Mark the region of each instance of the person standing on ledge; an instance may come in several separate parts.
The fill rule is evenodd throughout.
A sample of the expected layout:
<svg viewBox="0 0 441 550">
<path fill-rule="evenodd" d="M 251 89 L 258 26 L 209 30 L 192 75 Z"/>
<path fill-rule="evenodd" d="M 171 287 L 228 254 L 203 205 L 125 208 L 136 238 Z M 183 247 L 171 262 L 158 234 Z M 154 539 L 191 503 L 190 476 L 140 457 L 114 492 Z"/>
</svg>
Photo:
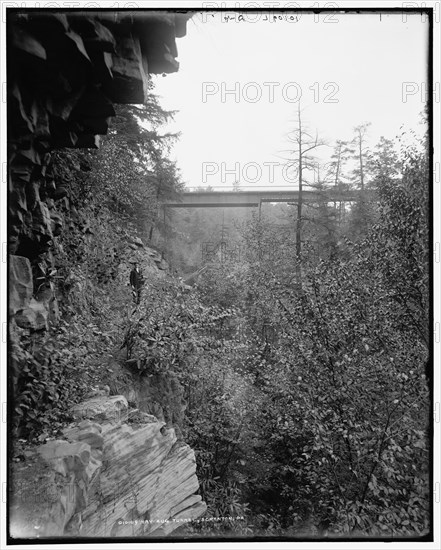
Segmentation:
<svg viewBox="0 0 441 550">
<path fill-rule="evenodd" d="M 140 303 L 142 287 L 144 283 L 144 279 L 137 262 L 133 262 L 133 267 L 130 273 L 130 285 L 132 289 L 133 297 L 136 304 Z"/>
</svg>

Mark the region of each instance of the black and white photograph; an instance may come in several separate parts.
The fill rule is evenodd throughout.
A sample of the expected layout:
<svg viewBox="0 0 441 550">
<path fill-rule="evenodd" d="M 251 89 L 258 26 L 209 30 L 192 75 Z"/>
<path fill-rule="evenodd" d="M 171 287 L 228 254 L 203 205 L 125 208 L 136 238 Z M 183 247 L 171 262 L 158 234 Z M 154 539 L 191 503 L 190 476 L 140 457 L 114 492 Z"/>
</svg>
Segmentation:
<svg viewBox="0 0 441 550">
<path fill-rule="evenodd" d="M 139 2 L 9 2 L 2 5 L 2 209 L 2 511 L 2 548 L 11 546 L 130 547 L 216 547 L 308 548 L 340 542 L 348 548 L 392 546 L 435 549 L 440 541 L 439 270 L 440 261 L 439 60 L 440 2 L 196 2 Z"/>
</svg>

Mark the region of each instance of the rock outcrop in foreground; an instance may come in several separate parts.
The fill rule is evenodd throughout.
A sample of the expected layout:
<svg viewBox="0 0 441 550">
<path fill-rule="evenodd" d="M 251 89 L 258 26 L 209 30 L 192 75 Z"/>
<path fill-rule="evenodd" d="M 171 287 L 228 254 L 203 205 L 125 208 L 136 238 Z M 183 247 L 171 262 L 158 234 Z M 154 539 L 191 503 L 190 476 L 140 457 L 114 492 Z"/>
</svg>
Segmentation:
<svg viewBox="0 0 441 550">
<path fill-rule="evenodd" d="M 25 519 L 19 505 L 14 506 L 11 521 L 11 537 L 48 537 L 57 536 L 106 537 L 147 536 L 159 537 L 168 535 L 186 522 L 203 516 L 207 506 L 195 492 L 199 489 L 194 452 L 190 447 L 177 439 L 174 429 L 169 429 L 152 415 L 129 409 L 125 397 L 100 395 L 75 406 L 73 412 L 76 421 L 63 431 L 66 439 L 51 441 L 38 448 L 38 457 L 48 469 L 45 482 L 52 486 L 51 503 L 47 502 L 43 520 L 29 522 L 29 515 Z"/>
</svg>

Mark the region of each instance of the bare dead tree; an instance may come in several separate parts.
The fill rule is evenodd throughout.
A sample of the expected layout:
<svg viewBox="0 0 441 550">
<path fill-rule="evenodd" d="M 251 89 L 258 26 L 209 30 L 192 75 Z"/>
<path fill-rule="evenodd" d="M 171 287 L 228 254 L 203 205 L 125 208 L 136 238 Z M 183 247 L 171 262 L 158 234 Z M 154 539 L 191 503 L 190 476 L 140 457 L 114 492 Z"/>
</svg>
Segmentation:
<svg viewBox="0 0 441 550">
<path fill-rule="evenodd" d="M 284 158 L 288 170 L 295 170 L 297 173 L 298 193 L 297 208 L 296 231 L 296 268 L 297 282 L 301 288 L 301 270 L 302 248 L 302 224 L 303 220 L 302 216 L 304 203 L 303 196 L 303 192 L 304 186 L 313 186 L 306 177 L 308 172 L 314 172 L 316 165 L 315 157 L 311 152 L 321 146 L 326 145 L 324 141 L 319 140 L 317 131 L 314 137 L 302 122 L 302 113 L 299 101 L 296 116 L 295 127 L 287 135 L 287 139 L 294 147 L 284 151 L 288 156 Z"/>
<path fill-rule="evenodd" d="M 364 123 L 354 128 L 355 136 L 352 142 L 354 145 L 354 155 L 358 162 L 358 168 L 354 170 L 354 176 L 359 179 L 360 185 L 361 190 L 364 190 L 365 180 L 365 174 L 364 170 L 368 151 L 368 147 L 366 145 L 366 138 L 368 130 L 370 123 Z"/>
</svg>

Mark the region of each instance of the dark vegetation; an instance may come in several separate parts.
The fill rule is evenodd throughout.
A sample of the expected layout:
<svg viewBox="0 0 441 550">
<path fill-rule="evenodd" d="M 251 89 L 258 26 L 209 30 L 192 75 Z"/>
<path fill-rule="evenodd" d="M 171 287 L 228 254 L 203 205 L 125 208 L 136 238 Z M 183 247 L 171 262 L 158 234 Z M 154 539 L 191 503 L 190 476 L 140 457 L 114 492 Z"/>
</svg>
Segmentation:
<svg viewBox="0 0 441 550">
<path fill-rule="evenodd" d="M 42 336 L 17 329 L 11 344 L 15 392 L 15 429 L 19 438 L 44 440 L 68 420 L 68 407 L 85 396 L 93 384 L 108 383 L 116 394 L 128 379 L 167 376 L 178 381 L 187 406 L 179 422 L 183 436 L 196 452 L 201 493 L 208 506 L 208 516 L 242 516 L 246 519 L 186 527 L 194 535 L 315 535 L 412 536 L 425 534 L 429 527 L 429 304 L 428 161 L 426 143 L 394 153 L 394 143 L 383 139 L 376 150 L 356 159 L 363 170 L 363 193 L 355 204 L 303 205 L 301 226 L 297 221 L 298 206 L 267 206 L 260 217 L 245 211 L 217 215 L 190 212 L 173 215 L 173 232 L 167 238 L 157 204 L 181 188 L 178 171 L 166 156 L 173 136 L 161 135 L 159 128 L 168 116 L 153 97 L 147 107 L 120 107 L 112 131 L 98 151 L 58 151 L 56 176 L 65 182 L 67 196 L 59 206 L 67 226 L 55 244 L 56 273 L 46 273 L 45 284 L 56 286 L 60 300 L 61 320 Z M 134 307 L 127 284 L 126 243 L 136 234 L 152 247 L 160 248 L 183 276 L 207 262 L 192 290 L 172 275 L 147 285 L 139 307 Z M 355 185 L 361 174 L 344 174 L 345 160 L 363 149 L 339 142 L 326 180 L 317 184 Z M 124 345 L 128 368 L 118 369 L 107 359 Z M 205 242 L 226 243 L 208 257 L 201 255 L 201 245 Z"/>
</svg>

